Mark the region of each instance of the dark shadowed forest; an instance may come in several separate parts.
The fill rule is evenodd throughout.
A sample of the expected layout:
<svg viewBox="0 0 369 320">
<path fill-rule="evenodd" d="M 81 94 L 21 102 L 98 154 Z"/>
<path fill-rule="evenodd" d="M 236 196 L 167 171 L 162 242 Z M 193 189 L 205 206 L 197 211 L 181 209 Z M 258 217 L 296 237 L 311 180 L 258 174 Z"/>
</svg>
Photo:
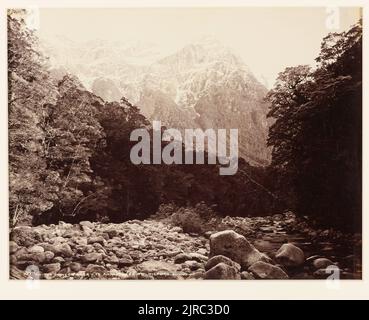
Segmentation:
<svg viewBox="0 0 369 320">
<path fill-rule="evenodd" d="M 281 70 L 273 87 L 268 91 L 235 56 L 211 40 L 206 40 L 204 45 L 191 45 L 154 65 L 153 79 L 164 70 L 171 70 L 163 78 L 165 86 L 173 80 L 170 73 L 178 65 L 185 84 L 195 89 L 189 94 L 190 100 L 208 83 L 207 91 L 191 108 L 179 107 L 168 95 L 144 89 L 138 103 L 134 103 L 118 90 L 114 82 L 98 78 L 89 91 L 76 74 L 51 67 L 51 59 L 42 48 L 38 34 L 27 27 L 25 10 L 8 10 L 8 82 L 10 273 L 11 279 L 29 279 L 30 274 L 36 274 L 38 279 L 270 279 L 324 279 L 333 273 L 339 279 L 360 279 L 362 272 L 362 204 L 362 24 L 361 20 L 344 32 L 327 34 L 322 40 L 315 67 L 304 65 L 291 66 Z M 233 175 L 219 175 L 221 163 L 207 164 L 134 164 L 129 154 L 136 143 L 129 138 L 134 129 L 145 129 L 152 139 L 156 133 L 150 120 L 161 118 L 183 127 L 196 123 L 204 130 L 212 124 L 236 125 L 241 132 L 237 173 Z M 202 64 L 208 56 L 209 47 L 218 49 L 218 55 L 211 56 L 211 69 L 206 64 L 203 73 L 181 73 L 197 58 Z M 94 53 L 92 62 L 109 50 L 121 50 L 105 45 Z M 115 66 L 109 57 L 102 62 Z M 161 151 L 171 142 L 161 143 Z M 197 159 L 198 150 L 191 155 Z"/>
<path fill-rule="evenodd" d="M 317 67 L 301 66 L 290 67 L 280 73 L 274 88 L 264 97 L 270 106 L 268 116 L 272 121 L 267 142 L 272 151 L 271 165 L 262 167 L 252 166 L 243 159 L 239 159 L 239 170 L 235 176 L 219 176 L 218 165 L 133 165 L 128 154 L 132 146 L 129 136 L 133 129 L 146 128 L 151 130 L 150 123 L 140 112 L 139 107 L 133 105 L 124 97 L 115 102 L 107 102 L 85 89 L 78 79 L 72 75 L 60 77 L 49 71 L 47 57 L 40 53 L 37 37 L 23 24 L 22 11 L 12 11 L 8 15 L 9 143 L 10 225 L 25 224 L 55 223 L 59 221 L 76 222 L 83 220 L 121 222 L 131 219 L 143 219 L 155 213 L 161 204 L 171 204 L 181 207 L 193 207 L 202 201 L 221 216 L 263 216 L 291 210 L 300 216 L 305 216 L 318 225 L 350 231 L 359 231 L 361 227 L 361 176 L 362 34 L 361 21 L 344 33 L 332 33 L 322 39 L 320 55 L 316 58 Z"/>
</svg>

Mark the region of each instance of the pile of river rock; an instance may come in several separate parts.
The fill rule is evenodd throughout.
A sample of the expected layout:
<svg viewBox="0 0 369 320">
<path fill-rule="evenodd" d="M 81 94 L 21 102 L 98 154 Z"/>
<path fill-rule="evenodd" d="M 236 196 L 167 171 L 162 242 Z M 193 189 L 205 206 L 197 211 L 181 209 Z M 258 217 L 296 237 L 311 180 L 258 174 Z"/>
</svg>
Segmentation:
<svg viewBox="0 0 369 320">
<path fill-rule="evenodd" d="M 57 225 L 15 228 L 10 235 L 10 278 L 16 279 L 160 279 L 288 279 L 291 271 L 297 268 L 310 269 L 312 277 L 327 277 L 326 267 L 336 265 L 328 259 L 315 256 L 305 260 L 304 251 L 290 243 L 285 243 L 273 256 L 260 252 L 243 236 L 232 230 L 225 230 L 204 236 L 187 234 L 179 227 L 171 226 L 158 221 L 148 220 L 142 221 L 134 220 L 119 224 L 105 224 L 86 221 L 74 225 L 61 222 Z"/>
<path fill-rule="evenodd" d="M 327 258 L 311 257 L 306 261 L 304 253 L 300 248 L 290 243 L 283 244 L 276 253 L 274 259 L 256 249 L 245 237 L 231 230 L 221 231 L 210 236 L 210 257 L 205 266 L 206 273 L 204 275 L 204 279 L 289 279 L 288 271 L 292 269 L 304 266 L 306 262 L 311 265 L 317 270 L 313 273 L 319 277 L 330 274 L 325 269 L 330 266 L 335 267 L 337 266 Z"/>
</svg>

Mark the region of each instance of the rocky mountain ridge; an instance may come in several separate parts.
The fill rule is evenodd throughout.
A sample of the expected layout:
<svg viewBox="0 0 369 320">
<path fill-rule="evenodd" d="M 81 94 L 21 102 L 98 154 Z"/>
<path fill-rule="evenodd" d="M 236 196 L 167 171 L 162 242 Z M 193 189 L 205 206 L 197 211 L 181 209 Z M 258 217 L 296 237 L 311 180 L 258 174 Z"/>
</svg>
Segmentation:
<svg viewBox="0 0 369 320">
<path fill-rule="evenodd" d="M 159 49 L 153 44 L 100 41 L 90 41 L 83 43 L 78 43 L 62 38 L 55 38 L 52 42 L 42 41 L 45 54 L 50 57 L 50 63 L 55 72 L 69 72 L 76 75 L 87 88 L 107 101 L 119 100 L 123 96 L 140 107 L 142 113 L 150 120 L 161 120 L 165 126 L 181 129 L 190 128 L 215 128 L 239 128 L 240 155 L 253 164 L 267 164 L 270 159 L 270 151 L 266 146 L 266 140 L 269 124 L 266 118 L 268 105 L 262 100 L 268 91 L 256 78 L 240 57 L 233 53 L 231 49 L 211 37 L 206 37 L 169 54 L 161 54 Z"/>
</svg>

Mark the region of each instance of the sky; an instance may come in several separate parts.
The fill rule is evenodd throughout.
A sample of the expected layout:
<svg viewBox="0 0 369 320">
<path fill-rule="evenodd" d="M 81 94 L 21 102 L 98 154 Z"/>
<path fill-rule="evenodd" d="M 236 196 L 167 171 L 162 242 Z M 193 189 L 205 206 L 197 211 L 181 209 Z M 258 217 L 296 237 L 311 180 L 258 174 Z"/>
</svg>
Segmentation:
<svg viewBox="0 0 369 320">
<path fill-rule="evenodd" d="M 165 52 L 177 50 L 185 45 L 195 41 L 204 36 L 212 36 L 231 48 L 239 55 L 259 79 L 264 78 L 268 87 L 273 85 L 278 73 L 282 71 L 287 67 L 302 64 L 314 65 L 314 58 L 318 55 L 322 38 L 330 32 L 339 32 L 347 29 L 359 19 L 360 13 L 359 8 L 328 8 L 280 7 L 276 8 L 264 7 L 244 7 L 240 8 L 113 8 L 102 9 L 70 8 L 40 9 L 33 23 L 43 37 L 63 36 L 76 41 L 100 39 L 115 40 L 137 40 L 157 43 Z"/>
</svg>

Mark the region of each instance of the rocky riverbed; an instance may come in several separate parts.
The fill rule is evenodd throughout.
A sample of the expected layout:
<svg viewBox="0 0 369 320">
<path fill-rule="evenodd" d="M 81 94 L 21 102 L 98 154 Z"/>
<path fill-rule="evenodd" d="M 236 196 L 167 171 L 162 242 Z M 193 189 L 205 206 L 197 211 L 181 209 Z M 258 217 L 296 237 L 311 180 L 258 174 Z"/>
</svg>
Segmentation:
<svg viewBox="0 0 369 320">
<path fill-rule="evenodd" d="M 318 279 L 327 278 L 330 274 L 326 267 L 338 269 L 342 279 L 361 279 L 361 242 L 359 235 L 347 237 L 330 230 L 313 231 L 301 222 L 298 224 L 294 216 L 286 214 L 255 218 L 224 218 L 218 230 L 209 231 L 202 235 L 185 233 L 180 227 L 156 220 L 133 220 L 119 224 L 101 223 L 85 221 L 75 225 L 61 222 L 57 225 L 44 225 L 33 227 L 17 227 L 10 233 L 10 279 L 26 279 L 30 277 L 44 279 L 249 279 Z"/>
</svg>

